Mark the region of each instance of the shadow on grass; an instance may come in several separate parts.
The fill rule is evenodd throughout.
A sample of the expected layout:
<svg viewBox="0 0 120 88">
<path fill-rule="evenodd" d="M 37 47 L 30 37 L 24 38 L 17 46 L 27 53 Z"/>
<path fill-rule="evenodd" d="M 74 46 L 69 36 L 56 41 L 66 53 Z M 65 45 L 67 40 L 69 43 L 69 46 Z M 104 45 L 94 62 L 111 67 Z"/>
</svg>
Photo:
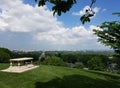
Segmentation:
<svg viewBox="0 0 120 88">
<path fill-rule="evenodd" d="M 109 80 L 105 81 L 106 80 L 96 79 L 90 78 L 86 76 L 78 75 L 72 75 L 70 76 L 64 76 L 62 79 L 58 78 L 53 79 L 47 82 L 36 82 L 35 84 L 35 88 L 120 88 L 120 85 L 114 81 Z"/>
<path fill-rule="evenodd" d="M 120 75 L 114 76 L 117 74 L 112 74 L 102 73 L 94 71 L 86 71 L 93 74 L 96 74 L 100 76 L 100 75 L 103 76 L 108 80 L 115 83 L 120 84 Z"/>
</svg>

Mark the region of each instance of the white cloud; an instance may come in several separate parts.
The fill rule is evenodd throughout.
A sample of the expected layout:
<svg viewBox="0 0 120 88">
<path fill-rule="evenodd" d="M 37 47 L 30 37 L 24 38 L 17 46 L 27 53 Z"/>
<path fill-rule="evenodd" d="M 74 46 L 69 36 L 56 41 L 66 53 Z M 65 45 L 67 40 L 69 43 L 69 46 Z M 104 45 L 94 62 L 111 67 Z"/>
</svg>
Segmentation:
<svg viewBox="0 0 120 88">
<path fill-rule="evenodd" d="M 102 9 L 102 13 L 103 12 L 107 11 L 107 9 Z"/>
<path fill-rule="evenodd" d="M 86 28 L 82 26 L 76 26 L 72 28 L 67 28 L 63 27 L 62 22 L 58 21 L 56 17 L 54 17 L 52 13 L 46 6 L 44 7 L 39 7 L 35 6 L 35 7 L 28 5 L 30 4 L 25 4 L 21 1 L 23 0 L 2 0 L 0 4 L 0 8 L 2 11 L 0 14 L 0 33 L 3 35 L 0 35 L 0 40 L 2 40 L 0 43 L 9 47 L 24 48 L 28 48 L 35 47 L 35 49 L 54 49 L 58 48 L 65 49 L 90 49 L 94 49 L 97 47 L 104 47 L 99 45 L 98 46 L 97 40 L 95 35 L 93 35 L 92 29 L 97 27 L 93 26 L 95 25 L 92 25 L 88 28 Z M 99 10 L 99 8 L 98 9 L 97 7 L 92 9 L 96 12 L 100 11 Z M 83 10 L 88 7 L 86 7 L 78 14 L 83 14 Z M 4 34 L 3 32 L 4 30 Z"/>
<path fill-rule="evenodd" d="M 94 10 L 93 11 L 96 13 L 98 13 L 100 9 L 101 8 L 96 7 L 92 9 Z"/>
<path fill-rule="evenodd" d="M 5 21 L 4 23 L 4 20 L 0 20 L 0 31 L 5 31 L 5 27 L 8 25 Z"/>
<path fill-rule="evenodd" d="M 82 26 L 77 26 L 70 29 L 60 28 L 60 30 L 53 30 L 48 32 L 44 32 L 38 33 L 39 34 L 35 35 L 35 39 L 41 40 L 48 41 L 53 44 L 68 45 L 75 45 L 79 43 L 80 44 L 81 44 L 86 41 L 88 41 L 92 39 L 94 40 L 95 39 L 96 41 L 96 36 L 94 35 L 93 34 L 92 28 L 96 28 L 96 27 L 92 25 L 87 29 Z"/>
<path fill-rule="evenodd" d="M 82 11 L 81 9 L 79 12 L 74 12 L 71 14 L 81 16 L 85 14 L 86 10 L 87 9 L 91 9 L 90 7 L 88 6 L 85 6 Z M 96 7 L 92 8 L 92 9 L 94 11 L 96 15 L 97 12 L 98 13 L 100 8 Z"/>
<path fill-rule="evenodd" d="M 47 31 L 52 29 L 57 28 L 58 25 L 61 25 L 61 23 L 57 21 L 57 20 L 54 16 L 53 18 L 52 11 L 51 13 L 48 9 L 47 11 L 47 7 L 36 7 L 38 6 L 33 7 L 29 5 L 23 4 L 21 0 L 17 0 L 9 1 L 4 0 L 2 3 L 1 5 L 0 3 L 0 8 L 2 8 L 2 13 L 0 15 L 0 19 L 2 23 L 7 24 L 9 25 L 4 25 L 4 29 L 7 30 L 14 32 L 24 32 L 39 31 Z M 4 5 L 6 2 L 8 6 Z M 3 26 L 3 24 L 0 24 L 0 26 Z"/>
</svg>

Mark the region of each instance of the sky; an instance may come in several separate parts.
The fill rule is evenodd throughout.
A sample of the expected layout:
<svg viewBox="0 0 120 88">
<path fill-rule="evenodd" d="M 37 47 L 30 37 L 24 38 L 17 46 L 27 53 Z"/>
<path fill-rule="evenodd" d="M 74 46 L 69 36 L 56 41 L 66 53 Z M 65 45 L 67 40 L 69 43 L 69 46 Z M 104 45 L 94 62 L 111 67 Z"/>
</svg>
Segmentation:
<svg viewBox="0 0 120 88">
<path fill-rule="evenodd" d="M 97 41 L 98 37 L 93 33 L 93 29 L 102 30 L 96 26 L 100 26 L 102 22 L 109 21 L 118 20 L 120 19 L 116 16 L 111 14 L 114 12 L 119 12 L 120 10 L 120 0 L 97 0 L 95 4 L 91 8 L 96 12 L 95 16 L 91 18 L 91 22 L 90 23 L 86 23 L 83 25 L 80 21 L 80 17 L 85 14 L 85 9 L 88 8 L 91 3 L 91 0 L 77 0 L 77 3 L 71 8 L 69 12 L 65 13 L 64 13 L 60 16 L 55 15 L 54 17 L 53 14 L 51 10 L 52 5 L 48 3 L 47 4 L 46 6 L 42 7 L 38 7 L 34 0 L 0 0 L 0 47 L 4 47 L 13 50 L 80 50 L 110 50 L 110 47 L 106 46 L 105 46 Z"/>
</svg>

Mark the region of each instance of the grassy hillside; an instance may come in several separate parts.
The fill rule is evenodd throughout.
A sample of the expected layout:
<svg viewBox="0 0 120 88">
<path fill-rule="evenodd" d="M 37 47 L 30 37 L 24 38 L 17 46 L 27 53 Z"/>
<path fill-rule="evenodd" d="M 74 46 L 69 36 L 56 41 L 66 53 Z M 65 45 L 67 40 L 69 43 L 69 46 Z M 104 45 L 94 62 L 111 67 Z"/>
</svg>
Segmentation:
<svg viewBox="0 0 120 88">
<path fill-rule="evenodd" d="M 0 88 L 120 88 L 120 75 L 111 74 L 99 72 L 91 71 L 86 71 L 74 69 L 63 67 L 48 66 L 40 65 L 40 67 L 36 69 L 22 73 L 18 74 L 19 73 L 10 73 L 0 72 Z M 4 64 L 0 64 L 0 69 L 6 68 L 9 65 Z"/>
</svg>

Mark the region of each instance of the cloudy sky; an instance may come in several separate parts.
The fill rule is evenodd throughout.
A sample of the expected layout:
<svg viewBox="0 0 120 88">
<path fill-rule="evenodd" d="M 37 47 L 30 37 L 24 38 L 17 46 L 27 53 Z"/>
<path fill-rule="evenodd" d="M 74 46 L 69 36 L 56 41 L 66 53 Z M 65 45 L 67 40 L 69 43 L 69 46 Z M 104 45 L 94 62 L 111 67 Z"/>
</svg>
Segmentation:
<svg viewBox="0 0 120 88">
<path fill-rule="evenodd" d="M 51 4 L 46 4 L 48 5 L 43 7 L 39 7 L 35 4 L 34 0 L 0 0 L 0 47 L 4 47 L 14 50 L 12 49 L 23 50 L 109 50 L 110 48 L 103 45 L 97 42 L 97 36 L 94 35 L 92 30 L 96 28 L 97 29 L 99 30 L 99 28 L 95 26 L 99 26 L 102 22 L 107 21 L 117 20 L 120 19 L 116 16 L 112 15 L 112 12 L 118 12 L 120 9 L 120 0 L 115 0 L 117 1 L 111 0 L 97 0 L 95 4 L 93 5 L 93 9 L 96 13 L 94 17 L 92 19 L 90 23 L 86 23 L 85 25 L 82 25 L 80 21 L 80 16 L 84 14 L 85 8 L 89 8 L 89 6 L 91 2 L 91 0 L 78 0 L 77 4 L 75 4 L 71 10 L 61 16 L 56 16 L 58 15 L 53 16 L 51 9 Z"/>
</svg>

